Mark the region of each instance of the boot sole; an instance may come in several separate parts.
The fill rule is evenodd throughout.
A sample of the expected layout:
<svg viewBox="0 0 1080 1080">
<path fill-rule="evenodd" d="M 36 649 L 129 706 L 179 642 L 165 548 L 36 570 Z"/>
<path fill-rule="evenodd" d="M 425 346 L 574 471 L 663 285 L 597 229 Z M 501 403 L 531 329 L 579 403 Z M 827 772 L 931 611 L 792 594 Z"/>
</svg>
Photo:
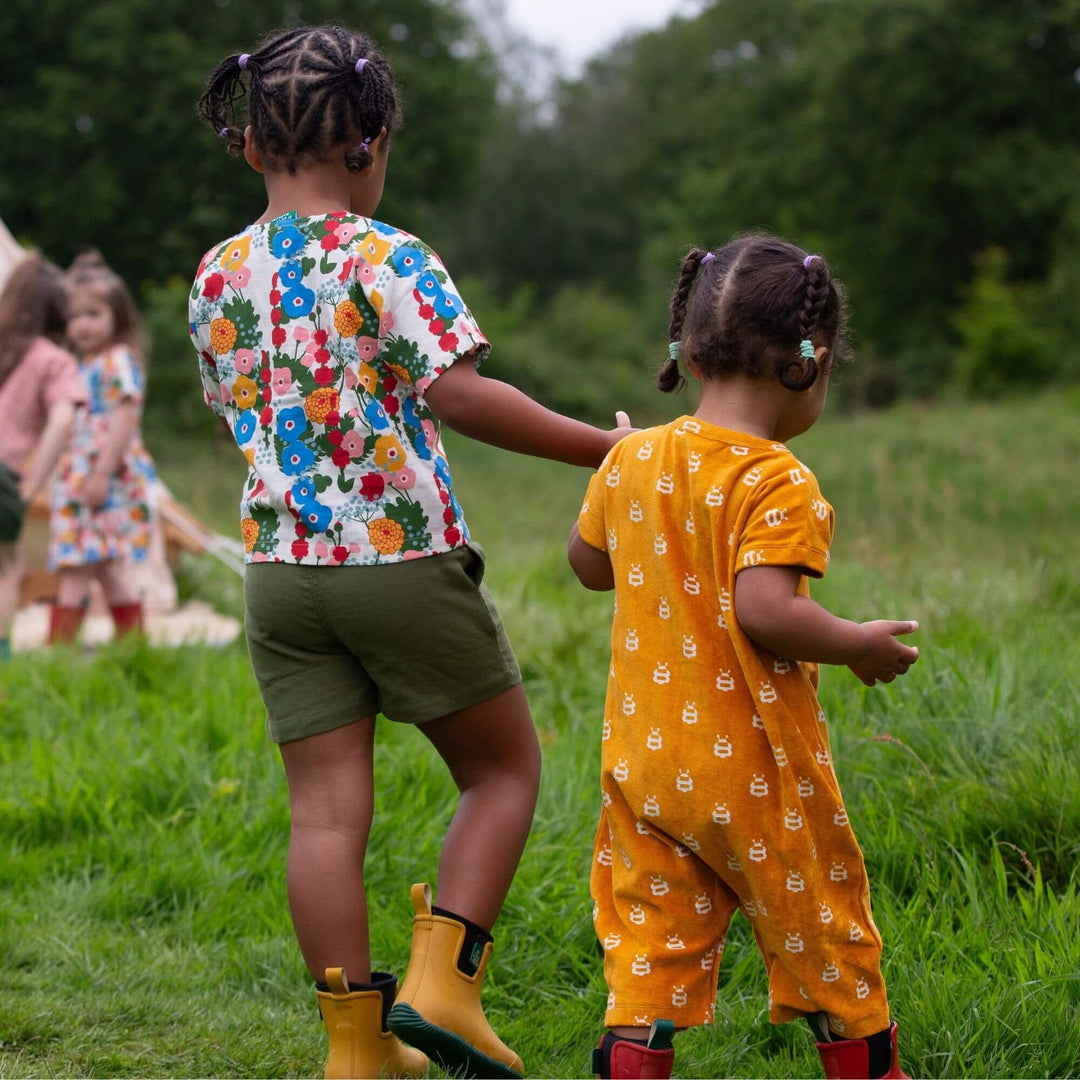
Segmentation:
<svg viewBox="0 0 1080 1080">
<path fill-rule="evenodd" d="M 400 1003 L 393 1006 L 388 1016 L 387 1025 L 400 1039 L 423 1052 L 441 1068 L 448 1071 L 463 1071 L 465 1076 L 476 1078 L 505 1078 L 509 1080 L 522 1080 L 522 1074 L 479 1051 L 459 1035 L 429 1022 L 410 1006 Z"/>
</svg>

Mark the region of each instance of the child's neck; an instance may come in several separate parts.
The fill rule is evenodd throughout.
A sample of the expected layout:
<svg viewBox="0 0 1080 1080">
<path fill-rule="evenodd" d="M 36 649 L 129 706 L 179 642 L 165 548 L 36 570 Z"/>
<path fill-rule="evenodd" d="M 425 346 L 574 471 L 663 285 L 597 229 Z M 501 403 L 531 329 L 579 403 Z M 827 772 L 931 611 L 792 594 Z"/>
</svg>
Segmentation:
<svg viewBox="0 0 1080 1080">
<path fill-rule="evenodd" d="M 293 175 L 286 172 L 266 172 L 264 176 L 268 198 L 268 208 L 255 224 L 262 224 L 290 212 L 295 212 L 299 217 L 319 216 L 342 211 L 349 212 L 351 195 L 348 184 L 336 169 L 321 169 L 315 165 Z"/>
<path fill-rule="evenodd" d="M 707 423 L 730 430 L 765 439 L 775 440 L 782 403 L 771 382 L 739 375 L 722 378 L 703 379 L 700 404 L 694 415 Z"/>
</svg>

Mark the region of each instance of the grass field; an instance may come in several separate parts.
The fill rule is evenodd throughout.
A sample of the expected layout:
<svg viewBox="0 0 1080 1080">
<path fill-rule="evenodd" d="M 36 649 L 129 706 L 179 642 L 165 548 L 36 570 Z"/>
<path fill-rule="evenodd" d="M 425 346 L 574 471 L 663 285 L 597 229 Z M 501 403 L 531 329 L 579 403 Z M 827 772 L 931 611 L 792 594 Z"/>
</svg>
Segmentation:
<svg viewBox="0 0 1080 1080">
<path fill-rule="evenodd" d="M 866 854 L 891 997 L 908 1073 L 917 1076 L 1053 1077 L 1080 1075 L 1080 427 L 1076 393 L 985 407 L 949 406 L 827 419 L 795 445 L 838 512 L 832 570 L 815 594 L 842 615 L 919 618 L 921 659 L 907 678 L 869 691 L 845 671 L 826 671 L 822 690 L 847 807 Z M 22 658 L 4 670 L 0 706 L 0 1076 L 320 1076 L 325 1040 L 288 920 L 283 879 L 288 824 L 285 788 L 242 645 L 219 652 L 120 645 L 87 657 L 63 653 Z M 489 1016 L 535 1077 L 581 1077 L 599 1030 L 605 997 L 587 890 L 597 785 L 609 597 L 583 593 L 572 581 L 562 550 L 587 474 L 453 442 L 456 483 L 475 535 L 489 550 L 489 580 L 520 658 L 546 758 L 537 823 L 497 930 L 496 954 L 486 994 Z M 453 787 L 419 734 L 383 723 L 378 738 L 376 823 L 367 865 L 375 967 L 403 973 L 409 937 L 408 885 L 434 876 L 439 839 L 453 806 Z M 737 916 L 722 965 L 716 1025 L 679 1036 L 677 1071 L 681 1076 L 819 1076 L 821 1069 L 804 1026 L 770 1027 L 765 1017 L 765 977 L 745 922 Z M 208 455 L 160 462 L 174 490 L 230 530 L 239 480 Z M 189 563 L 181 585 L 236 609 L 240 593 L 213 563 Z"/>
</svg>

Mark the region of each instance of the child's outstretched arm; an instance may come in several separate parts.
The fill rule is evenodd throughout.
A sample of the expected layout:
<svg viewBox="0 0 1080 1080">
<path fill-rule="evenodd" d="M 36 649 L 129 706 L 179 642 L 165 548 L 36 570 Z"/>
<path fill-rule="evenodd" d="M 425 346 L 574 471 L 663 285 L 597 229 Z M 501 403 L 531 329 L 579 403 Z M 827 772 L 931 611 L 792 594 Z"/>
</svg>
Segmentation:
<svg viewBox="0 0 1080 1080">
<path fill-rule="evenodd" d="M 424 398 L 439 420 L 458 433 L 511 451 L 593 468 L 598 466 L 615 443 L 633 430 L 625 414 L 617 414 L 618 426 L 610 430 L 600 429 L 549 410 L 509 384 L 479 375 L 470 355 L 461 357 L 431 385 Z"/>
<path fill-rule="evenodd" d="M 118 471 L 124 453 L 139 424 L 140 406 L 133 399 L 124 399 L 113 411 L 106 436 L 91 471 L 83 483 L 80 493 L 82 502 L 91 509 L 99 508 L 106 500 L 109 480 Z"/>
<path fill-rule="evenodd" d="M 897 636 L 915 632 L 918 622 L 880 620 L 858 623 L 835 616 L 811 599 L 796 593 L 802 572 L 796 567 L 759 567 L 747 568 L 737 575 L 735 590 L 735 608 L 738 621 L 745 633 L 757 644 L 787 659 L 846 665 L 869 687 L 877 681 L 889 682 L 906 671 L 918 659 L 918 649 L 898 641 Z"/>
<path fill-rule="evenodd" d="M 61 400 L 54 403 L 49 409 L 44 430 L 37 444 L 32 465 L 24 476 L 20 485 L 20 496 L 24 502 L 29 503 L 49 478 L 60 456 L 69 443 L 73 428 L 75 402 L 68 400 Z"/>
<path fill-rule="evenodd" d="M 614 575 L 608 553 L 595 548 L 585 542 L 580 534 L 576 520 L 570 532 L 567 551 L 568 560 L 578 579 L 585 588 L 595 591 L 608 591 L 614 588 Z"/>
</svg>

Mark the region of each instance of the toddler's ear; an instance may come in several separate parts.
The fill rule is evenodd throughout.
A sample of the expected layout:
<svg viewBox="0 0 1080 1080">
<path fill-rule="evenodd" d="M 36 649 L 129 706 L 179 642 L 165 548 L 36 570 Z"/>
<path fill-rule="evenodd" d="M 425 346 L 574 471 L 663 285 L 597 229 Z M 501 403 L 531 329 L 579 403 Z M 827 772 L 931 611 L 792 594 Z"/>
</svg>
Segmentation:
<svg viewBox="0 0 1080 1080">
<path fill-rule="evenodd" d="M 829 355 L 830 349 L 824 346 L 820 346 L 815 349 L 815 362 L 817 363 L 819 370 L 822 370 L 825 362 Z"/>
<path fill-rule="evenodd" d="M 255 145 L 253 137 L 253 133 L 251 125 L 247 125 L 244 130 L 244 145 L 243 156 L 251 168 L 258 173 L 262 174 L 265 170 L 265 165 Z"/>
</svg>

